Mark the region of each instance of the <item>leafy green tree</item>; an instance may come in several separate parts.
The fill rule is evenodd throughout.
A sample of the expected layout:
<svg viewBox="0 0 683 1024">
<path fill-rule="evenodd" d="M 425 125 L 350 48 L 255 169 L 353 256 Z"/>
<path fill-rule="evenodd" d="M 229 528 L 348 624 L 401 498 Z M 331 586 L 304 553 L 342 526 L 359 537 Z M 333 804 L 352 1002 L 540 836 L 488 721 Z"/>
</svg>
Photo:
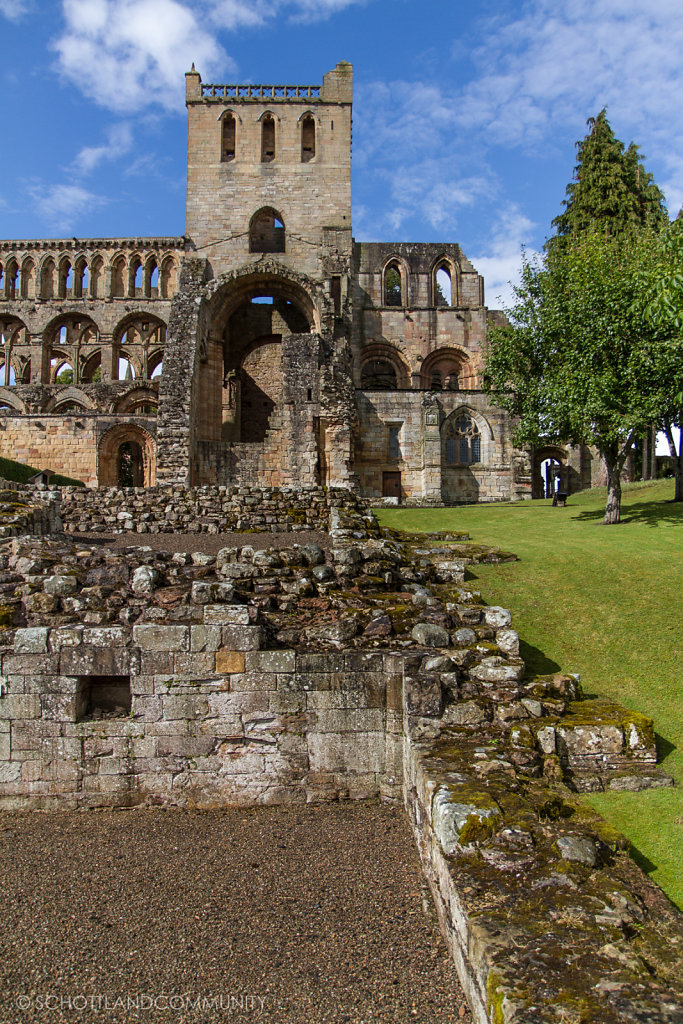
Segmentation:
<svg viewBox="0 0 683 1024">
<path fill-rule="evenodd" d="M 603 109 L 596 118 L 589 119 L 590 132 L 577 144 L 578 158 L 573 181 L 567 186 L 563 212 L 551 222 L 558 233 L 548 241 L 548 247 L 563 246 L 567 239 L 587 232 L 600 231 L 612 236 L 621 237 L 636 230 L 656 231 L 669 223 L 663 195 L 653 180 L 652 175 L 645 171 L 637 146 L 632 143 L 626 151 L 623 144 L 615 136 Z"/>
<path fill-rule="evenodd" d="M 608 489 L 604 523 L 611 524 L 620 522 L 621 472 L 635 439 L 662 416 L 672 393 L 683 389 L 683 337 L 666 325 L 656 325 L 645 316 L 641 297 L 643 277 L 653 279 L 653 237 L 645 234 L 632 236 L 627 246 L 615 237 L 597 231 L 572 238 L 561 248 L 552 247 L 540 260 L 524 263 L 521 285 L 516 290 L 516 303 L 507 311 L 510 325 L 492 330 L 485 368 L 486 387 L 495 402 L 517 417 L 514 441 L 519 445 L 557 443 L 596 445 L 607 467 Z"/>
<path fill-rule="evenodd" d="M 636 300 L 636 308 L 653 330 L 683 337 L 683 219 L 680 212 L 678 218 L 658 237 L 648 264 L 638 275 L 638 292 Z M 683 501 L 683 389 L 676 387 L 677 374 L 675 365 L 669 369 L 672 379 L 672 388 L 659 425 L 666 435 L 674 471 L 675 487 L 674 501 Z M 677 445 L 675 436 L 676 430 L 680 431 Z M 675 358 L 675 354 L 668 352 L 669 358 Z"/>
</svg>

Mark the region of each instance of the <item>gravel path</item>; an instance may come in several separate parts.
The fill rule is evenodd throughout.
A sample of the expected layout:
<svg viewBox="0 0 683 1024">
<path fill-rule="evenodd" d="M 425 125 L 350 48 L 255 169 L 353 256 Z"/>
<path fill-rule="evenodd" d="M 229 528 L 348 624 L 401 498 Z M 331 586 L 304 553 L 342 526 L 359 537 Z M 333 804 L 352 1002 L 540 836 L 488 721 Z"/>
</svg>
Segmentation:
<svg viewBox="0 0 683 1024">
<path fill-rule="evenodd" d="M 140 534 L 132 532 L 121 534 L 67 534 L 67 539 L 79 544 L 87 545 L 91 543 L 117 550 L 131 546 L 148 546 L 155 550 L 190 553 L 197 551 L 213 554 L 226 547 L 237 547 L 250 546 L 255 549 L 292 547 L 295 543 L 302 546 L 308 543 L 315 543 L 325 550 L 331 549 L 331 538 L 326 532 L 312 531 L 270 533 L 226 532 L 218 534 L 199 533 L 195 534 L 179 533 Z"/>
<path fill-rule="evenodd" d="M 205 812 L 149 810 L 0 814 L 0 1024 L 39 1022 L 199 1022 L 263 1021 L 272 1024 L 470 1023 L 452 963 L 423 906 L 425 891 L 410 832 L 402 810 L 373 802 Z"/>
</svg>

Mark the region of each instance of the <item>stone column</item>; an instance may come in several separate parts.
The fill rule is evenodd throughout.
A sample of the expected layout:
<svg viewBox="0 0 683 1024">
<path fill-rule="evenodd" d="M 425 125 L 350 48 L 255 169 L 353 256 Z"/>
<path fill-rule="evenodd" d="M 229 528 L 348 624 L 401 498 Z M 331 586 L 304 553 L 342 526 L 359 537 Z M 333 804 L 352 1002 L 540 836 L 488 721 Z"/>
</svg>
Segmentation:
<svg viewBox="0 0 683 1024">
<path fill-rule="evenodd" d="M 422 400 L 423 414 L 422 461 L 422 496 L 425 502 L 439 505 L 442 501 L 440 413 L 440 409 L 437 400 L 432 396 L 427 396 Z"/>
</svg>

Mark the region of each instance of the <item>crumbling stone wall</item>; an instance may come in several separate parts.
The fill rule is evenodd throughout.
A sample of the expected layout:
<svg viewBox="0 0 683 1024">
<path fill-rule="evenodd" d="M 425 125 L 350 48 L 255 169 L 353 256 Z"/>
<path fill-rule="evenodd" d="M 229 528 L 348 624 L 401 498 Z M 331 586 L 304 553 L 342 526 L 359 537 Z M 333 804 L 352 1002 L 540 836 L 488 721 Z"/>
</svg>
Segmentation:
<svg viewBox="0 0 683 1024">
<path fill-rule="evenodd" d="M 560 674 L 527 681 L 509 611 L 484 605 L 464 581 L 469 562 L 515 557 L 467 543 L 463 536 L 384 535 L 364 509 L 338 503 L 329 513 L 330 553 L 310 543 L 278 550 L 224 549 L 217 555 L 171 555 L 139 547 L 117 552 L 62 541 L 23 538 L 5 542 L 0 557 L 3 616 L 0 699 L 0 806 L 12 807 L 248 804 L 377 796 L 404 799 L 446 937 L 478 1023 L 580 1020 L 622 1024 L 640 1019 L 671 1024 L 680 1018 L 681 919 L 625 855 L 626 842 L 575 800 L 572 791 L 671 784 L 657 766 L 652 722 L 617 706 L 583 699 L 577 678 Z"/>
<path fill-rule="evenodd" d="M 183 488 L 178 486 L 147 488 L 102 488 L 95 491 L 66 487 L 61 489 L 61 504 L 65 530 L 69 533 L 207 533 L 216 534 L 227 531 L 270 532 L 311 530 L 327 530 L 331 508 L 340 508 L 357 515 L 364 506 L 354 495 L 343 489 L 330 491 L 313 487 L 307 489 L 230 487 Z"/>
</svg>

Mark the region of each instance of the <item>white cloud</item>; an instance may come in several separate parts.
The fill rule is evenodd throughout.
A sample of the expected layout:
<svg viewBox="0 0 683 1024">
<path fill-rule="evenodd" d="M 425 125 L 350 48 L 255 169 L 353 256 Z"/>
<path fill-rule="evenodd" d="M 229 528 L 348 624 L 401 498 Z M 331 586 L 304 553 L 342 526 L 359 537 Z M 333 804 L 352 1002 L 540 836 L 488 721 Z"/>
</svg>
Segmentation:
<svg viewBox="0 0 683 1024">
<path fill-rule="evenodd" d="M 169 110 L 182 108 L 184 82 L 183 75 L 194 61 L 208 75 L 231 64 L 226 54 L 212 35 L 203 28 L 192 7 L 175 0 L 63 0 L 66 30 L 55 43 L 59 68 L 63 74 L 100 105 L 116 111 L 132 111 L 158 104 Z"/>
<path fill-rule="evenodd" d="M 561 5 L 554 0 L 529 0 L 514 20 L 497 19 L 484 26 L 486 44 L 473 52 L 473 59 L 481 74 L 467 84 L 456 99 L 459 109 L 458 125 L 473 132 L 486 131 L 491 141 L 507 146 L 537 147 L 545 144 L 555 125 L 564 124 L 578 137 L 585 132 L 585 121 L 605 106 L 616 133 L 627 144 L 633 139 L 642 145 L 647 157 L 666 160 L 683 155 L 683 107 L 680 102 L 683 79 L 680 55 L 683 44 L 683 8 L 678 0 L 662 0 L 655 5 L 633 0 L 569 0 Z M 679 195 L 683 184 L 678 172 L 668 186 Z"/>
<path fill-rule="evenodd" d="M 526 256 L 532 260 L 537 253 L 528 248 L 528 243 L 534 232 L 535 224 L 523 214 L 515 204 L 511 204 L 501 214 L 494 228 L 489 246 L 483 254 L 469 256 L 478 273 L 484 276 L 486 292 L 486 303 L 491 309 L 510 306 L 514 300 L 514 285 L 518 284 L 522 261 L 522 248 L 526 248 Z"/>
<path fill-rule="evenodd" d="M 353 4 L 366 3 L 370 0 L 62 0 L 66 29 L 53 45 L 58 55 L 57 65 L 62 74 L 99 105 L 115 111 L 135 111 L 158 104 L 168 110 L 182 109 L 184 74 L 194 63 L 206 81 L 237 69 L 215 36 L 218 31 L 262 27 L 282 15 L 296 21 L 312 21 L 326 18 Z M 9 11 L 12 0 L 0 0 L 1 4 Z"/>
<path fill-rule="evenodd" d="M 312 22 L 326 19 L 350 6 L 369 2 L 369 0 L 211 0 L 211 16 L 216 24 L 231 30 L 244 27 L 258 27 L 282 14 L 289 16 L 289 20 Z"/>
<path fill-rule="evenodd" d="M 94 208 L 104 205 L 108 200 L 77 185 L 53 185 L 47 186 L 37 182 L 31 185 L 28 191 L 34 206 L 47 223 L 60 232 L 69 233 L 75 230 L 80 218 L 91 213 Z"/>
<path fill-rule="evenodd" d="M 15 21 L 19 20 L 28 10 L 29 5 L 28 0 L 0 0 L 0 14 L 10 20 Z"/>
<path fill-rule="evenodd" d="M 354 159 L 356 167 L 372 168 L 373 177 L 381 176 L 387 183 L 386 198 L 371 223 L 367 206 L 360 228 L 375 236 L 389 229 L 394 235 L 402 230 L 409 220 L 416 219 L 448 237 L 456 230 L 459 209 L 493 198 L 498 189 L 497 181 L 482 155 L 480 146 L 462 146 L 462 135 L 457 132 L 457 108 L 439 86 L 433 84 L 396 82 L 374 84 L 360 88 L 354 121 Z M 358 224 L 356 208 L 354 213 L 356 228 Z"/>
<path fill-rule="evenodd" d="M 77 174 L 86 175 L 92 172 L 103 162 L 117 159 L 131 150 L 133 143 L 133 134 L 131 125 L 127 122 L 122 122 L 113 126 L 107 131 L 107 142 L 99 146 L 87 147 L 82 148 L 77 155 L 74 162 L 74 170 Z"/>
</svg>

